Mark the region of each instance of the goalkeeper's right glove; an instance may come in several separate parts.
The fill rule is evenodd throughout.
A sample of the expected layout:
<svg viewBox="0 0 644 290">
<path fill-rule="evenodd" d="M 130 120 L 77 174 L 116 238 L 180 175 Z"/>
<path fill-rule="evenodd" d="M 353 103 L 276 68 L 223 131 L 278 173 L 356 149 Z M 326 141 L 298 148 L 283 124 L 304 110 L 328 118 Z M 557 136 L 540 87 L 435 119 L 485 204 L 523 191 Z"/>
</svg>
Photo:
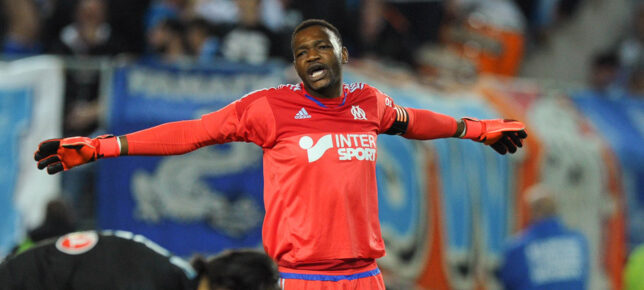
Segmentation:
<svg viewBox="0 0 644 290">
<path fill-rule="evenodd" d="M 64 170 L 68 170 L 74 167 L 97 160 L 99 158 L 119 156 L 120 152 L 119 146 L 117 138 L 111 135 L 102 135 L 93 139 L 86 137 L 74 137 L 58 139 L 52 139 L 46 140 L 40 143 L 37 150 L 34 155 L 34 158 L 37 162 L 38 169 L 42 169 L 47 168 L 48 174 L 54 174 Z"/>
<path fill-rule="evenodd" d="M 518 147 L 523 147 L 522 140 L 528 137 L 525 129 L 525 125 L 521 122 L 515 120 L 503 119 L 480 120 L 473 118 L 462 118 L 462 120 L 465 124 L 465 131 L 461 138 L 474 140 L 489 145 L 500 154 L 511 153 L 515 153 Z"/>
</svg>

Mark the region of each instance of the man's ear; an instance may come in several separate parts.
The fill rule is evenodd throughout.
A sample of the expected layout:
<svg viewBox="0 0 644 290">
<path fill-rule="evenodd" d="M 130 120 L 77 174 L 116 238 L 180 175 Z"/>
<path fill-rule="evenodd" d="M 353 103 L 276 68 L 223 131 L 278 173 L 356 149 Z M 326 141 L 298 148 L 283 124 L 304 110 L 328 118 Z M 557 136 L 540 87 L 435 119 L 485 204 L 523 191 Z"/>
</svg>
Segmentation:
<svg viewBox="0 0 644 290">
<path fill-rule="evenodd" d="M 342 53 L 341 58 L 342 56 L 341 63 L 343 64 L 347 64 L 349 59 L 348 49 L 344 46 L 342 48 Z"/>
</svg>

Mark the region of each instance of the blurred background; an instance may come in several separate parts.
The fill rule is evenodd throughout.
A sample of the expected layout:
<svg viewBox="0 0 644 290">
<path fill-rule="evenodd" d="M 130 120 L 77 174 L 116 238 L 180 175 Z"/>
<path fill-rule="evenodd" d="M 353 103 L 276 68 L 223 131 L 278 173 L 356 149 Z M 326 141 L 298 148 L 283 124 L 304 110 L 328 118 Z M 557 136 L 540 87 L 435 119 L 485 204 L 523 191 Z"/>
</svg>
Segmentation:
<svg viewBox="0 0 644 290">
<path fill-rule="evenodd" d="M 261 247 L 261 228 L 263 216 L 261 150 L 249 144 L 230 144 L 207 147 L 183 156 L 111 158 L 53 176 L 37 170 L 32 157 L 39 142 L 48 138 L 126 133 L 171 121 L 195 118 L 217 109 L 254 90 L 299 81 L 291 65 L 290 39 L 292 30 L 302 19 L 323 18 L 338 27 L 351 58 L 344 72 L 345 82 L 364 82 L 380 89 L 401 105 L 424 108 L 458 117 L 522 119 L 530 136 L 524 149 L 512 156 L 502 156 L 474 142 L 448 139 L 428 142 L 415 142 L 381 135 L 378 164 L 380 216 L 388 253 L 379 263 L 391 289 L 499 289 L 498 271 L 507 240 L 530 225 L 530 210 L 524 198 L 530 188 L 541 183 L 553 188 L 562 221 L 588 238 L 591 251 L 590 289 L 623 289 L 624 264 L 632 250 L 644 241 L 644 2 L 631 0 L 358 0 L 301 1 L 286 0 L 0 0 L 0 132 L 5 137 L 0 140 L 0 259 L 27 239 L 37 241 L 45 228 L 53 235 L 74 229 L 122 229 L 142 234 L 179 255 L 208 254 L 231 248 Z"/>
</svg>

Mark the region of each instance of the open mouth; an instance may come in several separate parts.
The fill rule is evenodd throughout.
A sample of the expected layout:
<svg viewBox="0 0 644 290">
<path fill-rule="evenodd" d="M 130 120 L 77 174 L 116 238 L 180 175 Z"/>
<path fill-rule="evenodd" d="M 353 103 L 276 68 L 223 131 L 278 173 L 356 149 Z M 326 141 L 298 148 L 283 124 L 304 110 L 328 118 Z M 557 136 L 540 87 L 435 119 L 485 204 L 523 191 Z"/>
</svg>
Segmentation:
<svg viewBox="0 0 644 290">
<path fill-rule="evenodd" d="M 317 81 L 323 78 L 327 75 L 328 70 L 327 67 L 321 64 L 314 64 L 307 69 L 307 73 L 311 81 Z"/>
</svg>

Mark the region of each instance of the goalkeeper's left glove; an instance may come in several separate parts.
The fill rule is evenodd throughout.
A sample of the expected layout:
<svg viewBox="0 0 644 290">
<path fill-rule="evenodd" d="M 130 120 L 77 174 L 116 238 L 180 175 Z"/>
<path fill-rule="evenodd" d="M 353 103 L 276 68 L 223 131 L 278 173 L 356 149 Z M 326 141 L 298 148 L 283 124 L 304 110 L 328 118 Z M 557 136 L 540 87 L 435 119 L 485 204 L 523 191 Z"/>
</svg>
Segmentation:
<svg viewBox="0 0 644 290">
<path fill-rule="evenodd" d="M 42 169 L 47 168 L 48 174 L 54 174 L 61 171 L 70 169 L 77 166 L 94 161 L 100 158 L 107 157 L 114 157 L 119 156 L 119 146 L 117 142 L 117 137 L 110 135 L 102 135 L 92 139 L 87 137 L 75 137 L 45 140 L 39 144 L 38 149 L 34 154 L 34 158 L 37 162 L 38 169 Z"/>
<path fill-rule="evenodd" d="M 525 129 L 525 125 L 521 122 L 515 120 L 503 119 L 480 120 L 472 118 L 461 118 L 465 126 L 464 131 L 460 137 L 466 139 L 471 139 L 491 146 L 496 151 L 501 154 L 510 153 L 514 153 L 517 151 L 517 147 L 523 147 L 522 140 L 528 137 Z"/>
</svg>

